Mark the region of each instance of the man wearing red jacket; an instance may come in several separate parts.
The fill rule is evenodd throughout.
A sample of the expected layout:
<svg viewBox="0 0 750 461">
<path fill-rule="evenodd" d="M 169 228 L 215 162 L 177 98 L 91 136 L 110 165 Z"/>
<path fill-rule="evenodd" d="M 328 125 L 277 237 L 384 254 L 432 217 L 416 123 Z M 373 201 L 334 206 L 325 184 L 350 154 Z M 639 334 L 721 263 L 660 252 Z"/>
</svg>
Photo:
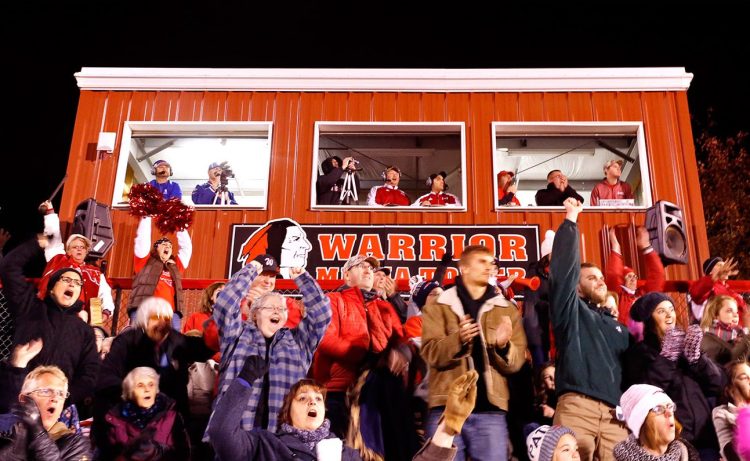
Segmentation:
<svg viewBox="0 0 750 461">
<path fill-rule="evenodd" d="M 381 186 L 376 186 L 371 189 L 368 195 L 367 206 L 408 206 L 412 203 L 407 195 L 398 186 L 400 180 L 401 172 L 399 168 L 395 166 L 389 166 L 383 173 L 383 177 L 385 184 Z"/>
<path fill-rule="evenodd" d="M 663 265 L 659 257 L 650 244 L 650 238 L 647 230 L 641 226 L 637 226 L 636 246 L 643 257 L 645 264 L 645 275 L 646 285 L 638 289 L 638 276 L 632 268 L 624 265 L 620 244 L 613 227 L 609 228 L 610 252 L 606 272 L 606 286 L 617 294 L 619 299 L 618 308 L 618 321 L 627 326 L 630 333 L 639 340 L 643 340 L 643 324 L 630 319 L 630 308 L 637 298 L 649 292 L 663 292 L 665 283 L 665 273 Z"/>
<path fill-rule="evenodd" d="M 312 365 L 311 373 L 313 378 L 325 385 L 328 391 L 326 399 L 327 416 L 331 422 L 331 431 L 343 437 L 349 425 L 349 409 L 346 403 L 346 392 L 357 379 L 364 364 L 371 360 L 375 363 L 384 360 L 393 375 L 406 376 L 411 355 L 399 317 L 391 304 L 379 297 L 373 289 L 374 271 L 380 264 L 375 258 L 358 255 L 349 259 L 342 268 L 345 285 L 328 294 L 331 301 L 332 320 L 316 352 Z"/>
</svg>

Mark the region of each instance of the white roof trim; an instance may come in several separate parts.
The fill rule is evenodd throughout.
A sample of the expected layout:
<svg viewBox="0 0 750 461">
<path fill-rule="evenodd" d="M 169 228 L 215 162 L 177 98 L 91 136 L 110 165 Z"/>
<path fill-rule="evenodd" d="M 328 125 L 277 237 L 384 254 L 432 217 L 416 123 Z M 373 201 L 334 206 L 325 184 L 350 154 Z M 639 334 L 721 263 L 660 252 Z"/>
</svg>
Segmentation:
<svg viewBox="0 0 750 461">
<path fill-rule="evenodd" d="M 200 68 L 111 68 L 85 67 L 75 74 L 79 88 L 85 90 L 261 91 L 389 92 L 580 92 L 603 91 L 684 91 L 688 89 L 693 76 L 682 68 L 605 68 L 545 69 L 222 69 Z"/>
</svg>

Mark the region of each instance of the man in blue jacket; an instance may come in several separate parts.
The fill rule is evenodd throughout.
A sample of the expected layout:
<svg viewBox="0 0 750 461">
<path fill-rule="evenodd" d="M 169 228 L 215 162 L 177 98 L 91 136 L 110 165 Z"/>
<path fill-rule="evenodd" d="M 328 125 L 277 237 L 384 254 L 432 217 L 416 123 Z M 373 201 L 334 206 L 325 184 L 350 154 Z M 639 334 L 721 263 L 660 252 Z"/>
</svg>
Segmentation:
<svg viewBox="0 0 750 461">
<path fill-rule="evenodd" d="M 607 289 L 601 269 L 593 264 L 580 262 L 579 233 L 576 223 L 578 215 L 584 207 L 574 197 L 564 200 L 566 217 L 555 235 L 550 266 L 550 313 L 557 351 L 556 368 L 556 389 L 559 397 L 553 423 L 570 428 L 575 432 L 582 461 L 592 460 L 595 454 L 599 460 L 613 459 L 613 446 L 627 437 L 627 431 L 623 423 L 617 420 L 615 413 L 621 394 L 622 371 L 621 356 L 629 344 L 629 331 L 603 308 Z"/>
</svg>

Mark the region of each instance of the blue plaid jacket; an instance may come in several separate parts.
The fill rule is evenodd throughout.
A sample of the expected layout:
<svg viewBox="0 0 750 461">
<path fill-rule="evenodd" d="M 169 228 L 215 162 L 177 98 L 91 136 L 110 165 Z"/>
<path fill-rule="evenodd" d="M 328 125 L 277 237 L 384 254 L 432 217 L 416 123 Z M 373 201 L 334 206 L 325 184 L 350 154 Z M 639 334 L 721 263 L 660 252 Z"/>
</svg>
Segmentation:
<svg viewBox="0 0 750 461">
<path fill-rule="evenodd" d="M 301 293 L 306 314 L 294 330 L 284 327 L 277 331 L 270 344 L 269 363 L 269 420 L 267 429 L 275 433 L 284 397 L 293 384 L 306 376 L 314 354 L 331 320 L 330 301 L 310 274 L 306 272 L 294 279 Z M 215 404 L 220 400 L 235 377 L 239 374 L 247 357 L 254 355 L 266 357 L 266 343 L 263 335 L 252 320 L 242 322 L 240 303 L 257 274 L 256 269 L 249 263 L 232 277 L 219 295 L 212 314 L 219 330 L 222 358 L 219 391 Z M 252 383 L 252 392 L 242 415 L 241 424 L 244 430 L 253 430 L 255 412 L 262 389 L 262 379 L 257 379 Z M 208 429 L 203 440 L 208 439 Z"/>
</svg>

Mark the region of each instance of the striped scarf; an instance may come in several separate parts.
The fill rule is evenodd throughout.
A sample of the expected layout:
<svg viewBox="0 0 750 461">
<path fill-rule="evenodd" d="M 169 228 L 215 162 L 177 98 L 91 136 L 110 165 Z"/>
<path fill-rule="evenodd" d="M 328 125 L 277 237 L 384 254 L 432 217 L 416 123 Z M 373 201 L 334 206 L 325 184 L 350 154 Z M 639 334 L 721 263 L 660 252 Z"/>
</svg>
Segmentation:
<svg viewBox="0 0 750 461">
<path fill-rule="evenodd" d="M 709 331 L 724 341 L 731 342 L 735 340 L 742 330 L 739 326 L 733 327 L 722 322 L 717 319 L 715 319 L 711 328 Z"/>
</svg>

